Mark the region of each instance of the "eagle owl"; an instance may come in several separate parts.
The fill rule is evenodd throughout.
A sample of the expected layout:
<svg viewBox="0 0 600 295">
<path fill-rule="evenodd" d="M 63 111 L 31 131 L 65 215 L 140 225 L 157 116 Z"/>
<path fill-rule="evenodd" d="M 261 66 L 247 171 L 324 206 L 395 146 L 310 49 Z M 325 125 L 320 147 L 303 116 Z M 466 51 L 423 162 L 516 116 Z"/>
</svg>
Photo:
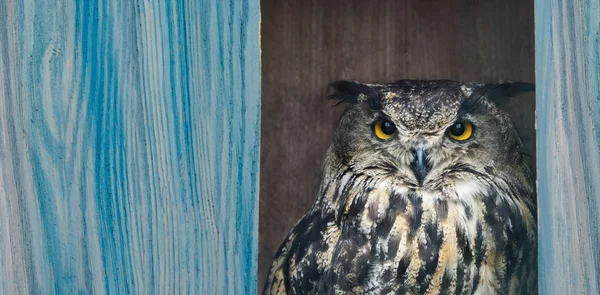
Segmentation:
<svg viewBox="0 0 600 295">
<path fill-rule="evenodd" d="M 537 294 L 536 196 L 534 182 L 522 141 L 508 115 L 496 106 L 494 100 L 523 91 L 533 91 L 533 85 L 521 83 L 477 84 L 443 80 L 431 81 L 403 80 L 388 84 L 363 84 L 351 81 L 332 82 L 335 92 L 331 97 L 349 105 L 341 117 L 323 165 L 323 176 L 316 202 L 309 211 L 293 228 L 276 254 L 264 290 L 264 294 Z"/>
</svg>

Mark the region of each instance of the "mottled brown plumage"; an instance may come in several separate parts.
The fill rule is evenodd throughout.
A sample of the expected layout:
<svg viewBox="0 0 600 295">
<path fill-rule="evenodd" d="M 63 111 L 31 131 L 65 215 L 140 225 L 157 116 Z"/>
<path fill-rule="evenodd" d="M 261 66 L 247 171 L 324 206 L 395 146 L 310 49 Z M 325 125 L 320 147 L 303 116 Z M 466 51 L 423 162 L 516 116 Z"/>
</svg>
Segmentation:
<svg viewBox="0 0 600 295">
<path fill-rule="evenodd" d="M 449 81 L 421 81 L 403 80 L 391 84 L 371 85 L 345 81 L 333 83 L 335 89 L 334 98 L 350 104 L 341 118 L 323 166 L 323 178 L 318 198 L 312 208 L 294 227 L 276 254 L 264 290 L 264 294 L 537 294 L 535 188 L 522 143 L 508 115 L 496 107 L 492 100 L 524 90 L 531 90 L 530 85 L 509 83 L 489 84 L 474 84 Z M 468 136 L 465 140 L 465 125 L 473 126 Z M 382 121 L 385 129 L 376 131 Z"/>
</svg>

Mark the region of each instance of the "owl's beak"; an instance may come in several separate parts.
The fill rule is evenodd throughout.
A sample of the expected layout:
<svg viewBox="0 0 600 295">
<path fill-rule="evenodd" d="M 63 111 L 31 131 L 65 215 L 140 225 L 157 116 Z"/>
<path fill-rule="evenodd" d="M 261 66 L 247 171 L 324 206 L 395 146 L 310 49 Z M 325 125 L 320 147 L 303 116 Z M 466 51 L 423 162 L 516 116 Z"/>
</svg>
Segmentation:
<svg viewBox="0 0 600 295">
<path fill-rule="evenodd" d="M 418 144 L 414 151 L 414 159 L 412 163 L 411 162 L 411 167 L 420 186 L 423 182 L 423 181 L 427 174 L 429 169 L 429 163 L 428 163 L 426 151 L 422 144 Z"/>
</svg>

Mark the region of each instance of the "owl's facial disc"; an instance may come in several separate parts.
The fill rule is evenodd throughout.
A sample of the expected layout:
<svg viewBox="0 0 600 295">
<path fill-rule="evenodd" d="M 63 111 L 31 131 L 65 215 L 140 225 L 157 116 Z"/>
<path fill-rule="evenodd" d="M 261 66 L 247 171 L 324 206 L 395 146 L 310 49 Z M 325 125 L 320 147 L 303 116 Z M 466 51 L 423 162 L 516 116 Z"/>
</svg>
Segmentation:
<svg viewBox="0 0 600 295">
<path fill-rule="evenodd" d="M 496 108 L 491 98 L 520 91 L 531 91 L 527 85 L 506 83 L 492 84 L 476 84 L 442 80 L 429 81 L 402 80 L 388 84 L 365 84 L 349 81 L 339 81 L 332 84 L 335 91 L 331 97 L 352 105 L 344 112 L 336 131 L 331 151 L 336 160 L 359 172 L 374 176 L 388 176 L 407 186 L 430 189 L 445 185 L 454 178 L 463 178 L 488 173 L 485 169 L 495 163 L 514 162 L 522 157 L 522 147 L 507 115 Z"/>
</svg>

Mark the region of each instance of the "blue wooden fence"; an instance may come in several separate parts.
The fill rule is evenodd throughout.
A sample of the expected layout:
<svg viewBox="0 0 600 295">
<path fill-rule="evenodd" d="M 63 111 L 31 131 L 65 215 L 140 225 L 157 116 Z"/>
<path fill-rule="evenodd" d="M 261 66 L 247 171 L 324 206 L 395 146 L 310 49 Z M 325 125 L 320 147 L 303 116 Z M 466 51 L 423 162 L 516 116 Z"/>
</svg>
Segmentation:
<svg viewBox="0 0 600 295">
<path fill-rule="evenodd" d="M 600 0 L 541 0 L 536 2 L 535 14 L 536 30 L 537 142 L 539 242 L 540 294 L 600 294 Z"/>
<path fill-rule="evenodd" d="M 183 1 L 154 0 L 14 1 L 0 1 L 0 294 L 22 294 L 129 293 L 252 294 L 256 287 L 260 99 L 259 0 L 225 1 L 215 0 Z"/>
</svg>

